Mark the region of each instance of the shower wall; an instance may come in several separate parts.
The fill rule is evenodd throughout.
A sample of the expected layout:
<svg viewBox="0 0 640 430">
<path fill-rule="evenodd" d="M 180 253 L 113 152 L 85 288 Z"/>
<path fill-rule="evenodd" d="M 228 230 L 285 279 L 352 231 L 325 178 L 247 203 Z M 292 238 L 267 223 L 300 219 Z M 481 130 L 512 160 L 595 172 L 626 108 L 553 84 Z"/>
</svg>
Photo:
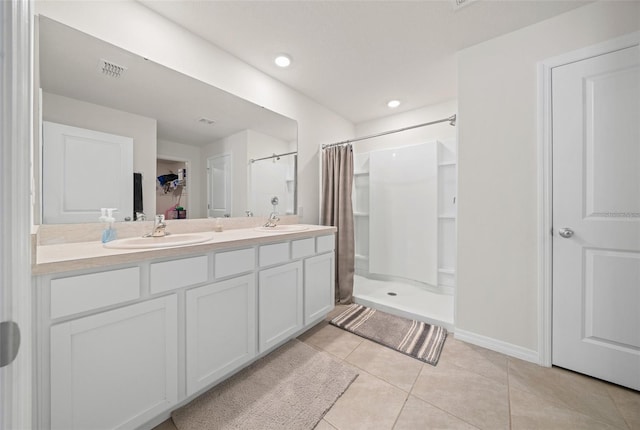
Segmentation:
<svg viewBox="0 0 640 430">
<path fill-rule="evenodd" d="M 371 152 L 369 163 L 369 272 L 378 275 L 411 279 L 433 286 L 437 286 L 437 266 L 438 262 L 437 223 L 438 190 L 437 183 L 437 142 L 416 145 Z"/>
<path fill-rule="evenodd" d="M 425 286 L 434 291 L 452 294 L 455 283 L 455 231 L 456 167 L 455 140 L 450 139 L 442 142 L 434 141 L 418 144 L 354 154 L 355 173 L 354 184 L 354 208 L 356 247 L 356 274 L 382 280 L 401 280 Z"/>
<path fill-rule="evenodd" d="M 278 197 L 279 203 L 277 210 L 281 215 L 294 213 L 295 207 L 295 183 L 297 156 L 293 154 L 250 162 L 248 170 L 249 177 L 248 208 L 257 215 L 267 215 L 273 211 L 271 201 L 272 197 Z M 284 141 L 249 129 L 247 143 L 247 159 L 257 159 L 274 155 L 295 152 L 297 148 L 297 143 Z"/>
<path fill-rule="evenodd" d="M 279 201 L 278 212 L 283 215 L 293 214 L 294 208 L 294 189 L 295 165 L 296 159 L 295 155 L 290 155 L 275 159 L 261 160 L 250 164 L 250 181 L 249 206 L 257 214 L 269 214 L 273 209 L 271 202 L 272 197 L 278 197 Z"/>
</svg>

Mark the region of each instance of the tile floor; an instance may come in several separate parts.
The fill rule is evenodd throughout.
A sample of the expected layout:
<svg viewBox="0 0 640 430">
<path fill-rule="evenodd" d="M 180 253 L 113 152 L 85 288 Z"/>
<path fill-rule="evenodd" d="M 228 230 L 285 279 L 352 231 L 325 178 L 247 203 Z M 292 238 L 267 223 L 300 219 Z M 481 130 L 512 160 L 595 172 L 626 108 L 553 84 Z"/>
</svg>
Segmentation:
<svg viewBox="0 0 640 430">
<path fill-rule="evenodd" d="M 545 368 L 456 340 L 451 335 L 447 338 L 439 363 L 436 368 L 332 326 L 324 322 L 302 335 L 299 339 L 358 368 L 360 375 L 328 412 L 316 428 L 318 430 L 366 430 L 472 429 L 640 429 L 640 393 L 558 368 Z M 172 421 L 168 420 L 153 430 L 175 430 Z M 340 312 L 337 308 L 330 317 Z"/>
</svg>

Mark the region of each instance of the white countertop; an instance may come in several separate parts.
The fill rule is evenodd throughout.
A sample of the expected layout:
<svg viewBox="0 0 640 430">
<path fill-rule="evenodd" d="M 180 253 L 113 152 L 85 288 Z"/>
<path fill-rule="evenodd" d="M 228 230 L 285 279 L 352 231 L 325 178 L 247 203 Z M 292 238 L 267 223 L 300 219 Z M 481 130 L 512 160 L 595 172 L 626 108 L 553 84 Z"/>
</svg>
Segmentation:
<svg viewBox="0 0 640 430">
<path fill-rule="evenodd" d="M 35 262 L 32 266 L 32 275 L 41 275 L 93 268 L 148 260 L 166 257 L 177 257 L 223 249 L 230 249 L 301 238 L 321 236 L 334 233 L 338 230 L 334 227 L 311 225 L 304 225 L 308 228 L 302 231 L 290 232 L 267 232 L 257 231 L 253 228 L 233 229 L 220 232 L 210 232 L 213 236 L 212 240 L 195 244 L 162 248 L 146 249 L 117 249 L 105 248 L 100 241 L 82 242 L 37 246 Z"/>
</svg>

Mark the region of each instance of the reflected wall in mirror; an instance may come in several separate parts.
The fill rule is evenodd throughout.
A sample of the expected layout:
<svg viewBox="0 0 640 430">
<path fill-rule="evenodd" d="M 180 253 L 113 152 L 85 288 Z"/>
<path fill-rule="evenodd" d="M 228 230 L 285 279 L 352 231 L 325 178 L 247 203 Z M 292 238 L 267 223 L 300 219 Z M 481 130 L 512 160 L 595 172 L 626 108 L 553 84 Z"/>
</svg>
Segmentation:
<svg viewBox="0 0 640 430">
<path fill-rule="evenodd" d="M 133 172 L 138 174 L 138 186 L 134 187 L 134 175 L 125 179 L 133 193 L 133 209 L 116 213 L 117 220 L 133 219 L 136 211 L 144 212 L 149 220 L 155 213 L 166 213 L 169 218 L 200 218 L 210 216 L 267 216 L 272 211 L 271 198 L 277 196 L 280 203 L 276 209 L 281 214 L 296 214 L 297 122 L 190 77 L 136 55 L 43 16 L 39 16 L 35 76 L 39 125 L 48 122 L 133 139 Z M 39 151 L 35 161 L 43 166 L 37 177 L 36 221 L 42 223 L 97 222 L 101 208 L 116 205 L 107 197 L 117 193 L 87 177 L 94 168 L 81 168 L 82 163 L 70 164 L 67 158 L 49 159 L 47 151 Z M 102 180 L 106 172 L 113 172 L 114 183 L 123 181 L 118 166 L 112 166 L 96 152 L 83 150 L 81 157 L 94 157 L 90 161 L 100 166 Z M 74 216 L 53 218 L 46 216 L 51 201 Z M 227 159 L 224 175 L 211 170 L 211 161 Z M 66 141 L 62 144 L 65 150 L 78 146 L 78 141 Z M 69 206 L 69 202 L 85 201 L 82 193 L 86 193 L 89 204 Z M 48 143 L 44 138 L 40 147 L 46 147 Z M 57 182 L 58 187 L 43 186 Z M 174 207 L 181 207 L 183 212 L 175 211 Z M 218 181 L 225 177 L 228 183 Z M 52 176 L 49 171 L 59 172 Z"/>
</svg>

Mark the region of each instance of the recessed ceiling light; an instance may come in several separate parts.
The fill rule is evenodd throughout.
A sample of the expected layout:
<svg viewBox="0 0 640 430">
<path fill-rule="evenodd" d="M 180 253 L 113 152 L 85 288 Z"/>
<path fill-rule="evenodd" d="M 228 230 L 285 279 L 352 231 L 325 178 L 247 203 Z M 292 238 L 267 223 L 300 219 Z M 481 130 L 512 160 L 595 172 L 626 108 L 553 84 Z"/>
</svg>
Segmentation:
<svg viewBox="0 0 640 430">
<path fill-rule="evenodd" d="M 281 54 L 276 57 L 274 61 L 277 66 L 284 68 L 289 67 L 291 63 L 291 57 L 285 54 Z"/>
<path fill-rule="evenodd" d="M 392 100 L 388 102 L 387 105 L 390 108 L 396 108 L 400 105 L 400 101 L 398 100 Z"/>
</svg>

